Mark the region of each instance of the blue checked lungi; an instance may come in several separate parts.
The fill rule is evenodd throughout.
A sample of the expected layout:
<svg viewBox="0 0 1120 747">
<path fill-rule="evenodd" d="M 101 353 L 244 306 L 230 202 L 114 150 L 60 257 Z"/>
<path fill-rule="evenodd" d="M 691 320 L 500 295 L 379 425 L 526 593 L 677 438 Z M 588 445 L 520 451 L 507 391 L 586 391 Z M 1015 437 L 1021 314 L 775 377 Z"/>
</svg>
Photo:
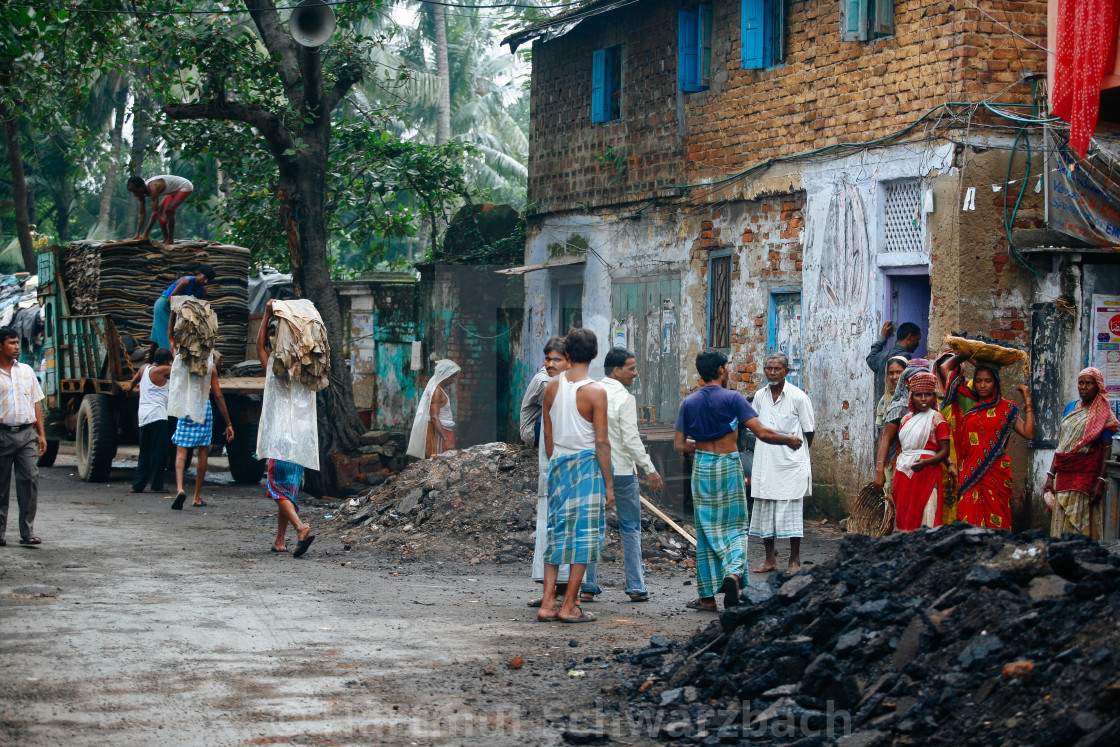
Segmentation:
<svg viewBox="0 0 1120 747">
<path fill-rule="evenodd" d="M 298 513 L 298 494 L 303 478 L 305 468 L 301 465 L 277 459 L 267 459 L 267 490 L 269 497 L 276 501 L 287 500 L 292 503 Z"/>
<path fill-rule="evenodd" d="M 695 451 L 691 483 L 697 544 L 697 584 L 700 597 L 710 597 L 714 595 L 727 575 L 736 575 L 745 584 L 748 542 L 747 528 L 748 512 L 744 483 L 744 475 L 738 453 L 723 454 L 705 451 Z"/>
<path fill-rule="evenodd" d="M 187 448 L 206 446 L 211 445 L 213 422 L 212 403 L 206 402 L 206 415 L 204 423 L 196 423 L 188 417 L 178 419 L 176 429 L 172 437 L 172 441 L 175 445 Z"/>
<path fill-rule="evenodd" d="M 605 528 L 605 482 L 593 448 L 570 455 L 557 456 L 551 459 L 549 473 L 549 501 L 546 562 L 553 565 L 597 563 L 599 559 Z"/>
<path fill-rule="evenodd" d="M 753 506 L 753 512 L 751 516 L 749 534 L 756 537 L 765 538 L 803 538 L 803 499 L 789 500 L 778 500 L 755 498 Z"/>
</svg>

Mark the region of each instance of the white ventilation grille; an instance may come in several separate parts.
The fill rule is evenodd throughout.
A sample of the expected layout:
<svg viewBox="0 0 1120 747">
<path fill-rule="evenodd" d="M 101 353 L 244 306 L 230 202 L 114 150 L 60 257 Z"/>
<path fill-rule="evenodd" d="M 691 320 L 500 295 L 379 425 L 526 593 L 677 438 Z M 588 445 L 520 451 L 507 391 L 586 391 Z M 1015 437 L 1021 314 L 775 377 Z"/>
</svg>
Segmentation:
<svg viewBox="0 0 1120 747">
<path fill-rule="evenodd" d="M 890 253 L 913 252 L 925 252 L 924 227 L 924 218 L 921 208 L 921 182 L 915 179 L 892 182 L 885 185 L 884 220 L 884 243 L 883 250 Z"/>
</svg>

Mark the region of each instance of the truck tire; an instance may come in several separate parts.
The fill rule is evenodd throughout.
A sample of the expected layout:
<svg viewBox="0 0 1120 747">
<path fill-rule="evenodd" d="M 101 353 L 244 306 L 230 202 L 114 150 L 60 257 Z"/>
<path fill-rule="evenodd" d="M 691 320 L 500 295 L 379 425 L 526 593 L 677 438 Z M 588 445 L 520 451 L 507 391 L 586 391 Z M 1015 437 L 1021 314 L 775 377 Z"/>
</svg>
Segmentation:
<svg viewBox="0 0 1120 747">
<path fill-rule="evenodd" d="M 60 441 L 56 439 L 47 440 L 47 447 L 45 452 L 38 459 L 37 465 L 40 467 L 53 467 L 59 450 Z"/>
<path fill-rule="evenodd" d="M 265 471 L 265 461 L 255 457 L 258 424 L 253 423 L 236 426 L 234 439 L 226 444 L 226 451 L 231 474 L 236 483 L 246 485 L 254 485 L 259 483 Z"/>
<path fill-rule="evenodd" d="M 82 480 L 89 482 L 100 482 L 108 479 L 113 459 L 117 449 L 115 425 L 110 397 L 102 394 L 91 394 L 83 397 L 78 413 L 75 438 L 77 469 Z"/>
</svg>

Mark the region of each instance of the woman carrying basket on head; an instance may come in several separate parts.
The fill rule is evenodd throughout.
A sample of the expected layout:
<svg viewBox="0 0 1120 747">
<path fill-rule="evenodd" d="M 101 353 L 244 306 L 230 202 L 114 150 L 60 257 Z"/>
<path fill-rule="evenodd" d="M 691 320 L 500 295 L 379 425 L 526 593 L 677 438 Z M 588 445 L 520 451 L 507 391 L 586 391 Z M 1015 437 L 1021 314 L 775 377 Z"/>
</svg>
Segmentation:
<svg viewBox="0 0 1120 747">
<path fill-rule="evenodd" d="M 1057 448 L 1044 487 L 1047 504 L 1053 511 L 1051 534 L 1056 537 L 1066 533 L 1081 534 L 1100 541 L 1103 528 L 1102 499 L 1106 488 L 1104 469 L 1111 439 L 1120 427 L 1120 423 L 1112 412 L 1104 392 L 1104 375 L 1099 369 L 1090 367 L 1080 372 L 1077 383 L 1079 399 L 1066 404 L 1059 430 Z"/>
<path fill-rule="evenodd" d="M 1023 398 L 1023 418 L 1018 406 L 1010 400 L 1003 398 L 998 370 L 991 365 L 977 364 L 971 381 L 966 381 L 960 367 L 971 355 L 958 353 L 941 364 L 940 371 L 948 385 L 942 407 L 957 404 L 961 417 L 952 435 L 959 466 L 957 518 L 977 526 L 1011 530 L 1011 509 L 1012 487 L 1011 458 L 1004 452 L 1012 431 L 1027 439 L 1033 438 L 1035 430 L 1033 407 L 1027 386 L 1021 385 L 1016 387 Z"/>
</svg>

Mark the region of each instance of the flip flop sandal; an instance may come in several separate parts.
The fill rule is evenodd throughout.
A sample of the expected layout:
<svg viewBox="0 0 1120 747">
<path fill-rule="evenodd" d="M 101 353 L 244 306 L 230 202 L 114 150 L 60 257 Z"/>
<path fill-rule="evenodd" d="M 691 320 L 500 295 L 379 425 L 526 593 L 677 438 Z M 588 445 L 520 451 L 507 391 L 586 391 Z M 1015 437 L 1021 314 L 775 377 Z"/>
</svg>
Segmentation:
<svg viewBox="0 0 1120 747">
<path fill-rule="evenodd" d="M 23 545 L 41 545 L 41 539 L 37 537 L 31 537 L 33 538 L 22 539 L 21 537 L 20 544 Z"/>
<path fill-rule="evenodd" d="M 286 553 L 289 551 L 286 549 L 282 550 L 278 550 L 274 547 L 270 547 L 270 552 L 280 554 Z"/>
<path fill-rule="evenodd" d="M 531 608 L 538 608 L 542 606 L 543 601 L 543 597 L 531 601 L 526 604 Z"/>
<path fill-rule="evenodd" d="M 546 623 L 555 622 L 559 621 L 558 615 L 554 616 L 546 617 L 541 617 L 538 615 L 535 619 L 536 622 Z"/>
<path fill-rule="evenodd" d="M 184 503 L 186 499 L 186 493 L 181 493 L 177 494 L 171 506 L 171 510 L 182 510 Z"/>
<path fill-rule="evenodd" d="M 297 558 L 305 554 L 308 549 L 315 538 L 315 535 L 310 535 L 299 542 L 296 549 L 292 554 L 292 556 Z"/>
<path fill-rule="evenodd" d="M 646 602 L 650 599 L 648 593 L 640 593 L 638 594 L 633 594 L 629 595 L 630 601 L 635 603 L 640 602 Z"/>
<path fill-rule="evenodd" d="M 724 597 L 723 601 L 725 610 L 739 605 L 740 601 L 740 587 L 738 579 L 734 576 L 726 576 L 720 588 L 717 593 L 722 593 Z"/>
<path fill-rule="evenodd" d="M 198 503 L 191 503 L 192 507 L 204 507 L 208 505 L 205 501 L 200 500 L 200 502 Z"/>
<path fill-rule="evenodd" d="M 582 593 L 581 591 L 580 598 L 580 602 L 595 602 L 597 601 L 594 594 L 590 593 Z"/>
<path fill-rule="evenodd" d="M 712 605 L 704 605 L 699 599 L 691 601 L 685 605 L 685 608 L 699 611 L 710 612 L 718 612 L 718 606 L 714 604 Z"/>
<path fill-rule="evenodd" d="M 568 618 L 568 619 L 557 617 L 557 622 L 568 624 L 575 624 L 589 622 L 593 622 L 597 620 L 597 617 L 593 614 L 581 611 L 580 616 L 575 618 Z"/>
</svg>

